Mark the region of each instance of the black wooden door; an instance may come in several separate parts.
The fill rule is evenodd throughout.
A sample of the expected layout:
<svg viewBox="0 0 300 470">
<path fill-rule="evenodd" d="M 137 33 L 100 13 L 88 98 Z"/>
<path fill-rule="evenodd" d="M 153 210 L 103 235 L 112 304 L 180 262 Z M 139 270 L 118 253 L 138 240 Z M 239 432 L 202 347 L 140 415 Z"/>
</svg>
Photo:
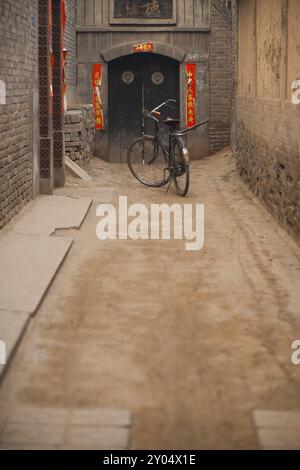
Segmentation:
<svg viewBox="0 0 300 470">
<path fill-rule="evenodd" d="M 129 142 L 140 135 L 140 128 L 142 108 L 141 96 L 142 94 L 142 70 L 135 56 L 126 56 L 111 62 L 109 66 L 109 144 L 110 162 L 117 162 L 124 161 L 124 151 Z"/>
<path fill-rule="evenodd" d="M 136 54 L 120 58 L 111 62 L 109 68 L 109 130 L 110 162 L 126 162 L 126 150 L 131 141 L 141 136 L 144 128 L 146 133 L 153 134 L 153 126 L 150 120 L 143 118 L 145 110 L 149 111 L 170 98 L 174 99 L 178 102 L 174 109 L 168 107 L 164 111 L 164 116 L 179 117 L 179 64 L 174 60 L 155 54 Z"/>
</svg>

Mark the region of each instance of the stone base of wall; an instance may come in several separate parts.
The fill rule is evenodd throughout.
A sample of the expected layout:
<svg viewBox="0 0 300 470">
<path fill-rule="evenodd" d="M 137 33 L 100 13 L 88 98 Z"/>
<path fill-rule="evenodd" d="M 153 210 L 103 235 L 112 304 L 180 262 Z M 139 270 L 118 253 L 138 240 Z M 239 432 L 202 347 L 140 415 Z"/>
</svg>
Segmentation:
<svg viewBox="0 0 300 470">
<path fill-rule="evenodd" d="M 93 105 L 77 105 L 69 108 L 65 115 L 64 135 L 65 141 L 65 155 L 78 164 L 82 166 L 87 166 L 91 157 L 94 155 L 94 147 L 95 127 Z"/>
<path fill-rule="evenodd" d="M 277 100 L 266 100 L 251 98 L 244 98 L 238 97 L 237 104 L 237 131 L 235 148 L 238 171 L 242 178 L 270 211 L 287 230 L 293 236 L 300 241 L 300 165 L 299 144 L 300 128 L 299 120 L 293 115 L 299 111 L 289 103 L 281 103 Z"/>
</svg>

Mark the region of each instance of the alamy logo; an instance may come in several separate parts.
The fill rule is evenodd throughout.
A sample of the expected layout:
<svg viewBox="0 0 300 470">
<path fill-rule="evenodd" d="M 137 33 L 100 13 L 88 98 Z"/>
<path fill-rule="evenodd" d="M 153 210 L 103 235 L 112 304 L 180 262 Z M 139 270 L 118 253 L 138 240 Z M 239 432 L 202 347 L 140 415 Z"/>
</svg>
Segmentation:
<svg viewBox="0 0 300 470">
<path fill-rule="evenodd" d="M 292 349 L 295 350 L 293 354 L 292 353 L 291 361 L 293 365 L 299 366 L 300 364 L 300 340 L 295 340 L 292 344 Z"/>
<path fill-rule="evenodd" d="M 0 365 L 5 365 L 6 363 L 6 346 L 5 342 L 0 340 Z"/>
<path fill-rule="evenodd" d="M 143 204 L 134 204 L 128 207 L 128 198 L 122 195 L 119 199 L 119 206 L 118 210 L 111 204 L 102 204 L 98 206 L 96 216 L 102 218 L 97 225 L 96 233 L 99 240 L 125 240 L 129 239 L 134 240 L 172 240 L 186 240 L 185 247 L 186 251 L 200 251 L 204 246 L 204 204 L 174 204 L 170 206 L 166 204 L 152 204 L 150 210 Z"/>
<path fill-rule="evenodd" d="M 1 105 L 5 105 L 6 103 L 6 86 L 5 81 L 4 83 L 1 79 L 0 82 L 0 103 Z"/>
<path fill-rule="evenodd" d="M 300 103 L 300 80 L 297 80 L 292 83 L 292 103 L 296 105 L 299 105 Z"/>
</svg>

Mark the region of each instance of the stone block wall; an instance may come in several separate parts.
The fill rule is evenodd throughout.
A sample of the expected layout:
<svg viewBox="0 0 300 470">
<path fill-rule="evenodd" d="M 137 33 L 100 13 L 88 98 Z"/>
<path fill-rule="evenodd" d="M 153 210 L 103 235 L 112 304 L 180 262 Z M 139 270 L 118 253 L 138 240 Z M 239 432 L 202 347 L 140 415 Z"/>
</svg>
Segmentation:
<svg viewBox="0 0 300 470">
<path fill-rule="evenodd" d="M 0 80 L 5 84 L 6 92 L 5 99 L 1 99 L 0 111 L 0 228 L 9 221 L 32 196 L 33 190 L 33 149 L 34 145 L 33 138 L 33 121 L 34 95 L 36 90 L 37 58 L 37 0 L 1 0 L 0 5 Z"/>
<path fill-rule="evenodd" d="M 80 106 L 71 106 L 69 110 L 65 114 L 65 124 L 64 128 L 65 144 L 65 155 L 78 164 L 82 166 L 88 165 L 90 159 L 93 155 L 94 151 L 94 140 L 95 132 L 94 113 L 92 105 Z"/>
</svg>

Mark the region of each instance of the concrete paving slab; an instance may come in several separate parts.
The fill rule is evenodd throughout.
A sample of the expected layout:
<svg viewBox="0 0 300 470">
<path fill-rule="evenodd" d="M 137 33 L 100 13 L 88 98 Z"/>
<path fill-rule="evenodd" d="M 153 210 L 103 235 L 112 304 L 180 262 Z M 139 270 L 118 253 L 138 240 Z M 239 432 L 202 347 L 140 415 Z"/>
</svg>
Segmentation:
<svg viewBox="0 0 300 470">
<path fill-rule="evenodd" d="M 11 423 L 18 423 L 32 425 L 40 425 L 44 423 L 55 425 L 64 425 L 68 420 L 70 416 L 70 410 L 65 408 L 56 408 L 36 406 L 25 405 L 21 405 L 8 410 L 8 421 Z"/>
<path fill-rule="evenodd" d="M 1 443 L 4 447 L 11 446 L 16 449 L 22 449 L 22 445 L 30 444 L 34 445 L 36 444 L 51 446 L 59 445 L 63 440 L 64 434 L 64 426 L 48 424 L 46 426 L 42 424 L 29 425 L 28 423 L 13 423 L 9 422 L 5 428 L 5 437 L 4 442 Z"/>
<path fill-rule="evenodd" d="M 130 432 L 127 428 L 107 427 L 88 427 L 75 426 L 71 429 L 64 443 L 63 438 L 63 428 L 58 429 L 56 426 L 49 425 L 42 428 L 39 425 L 35 428 L 29 428 L 25 425 L 18 428 L 14 425 L 10 425 L 8 429 L 7 439 L 0 444 L 0 450 L 98 450 L 128 450 L 130 446 Z"/>
<path fill-rule="evenodd" d="M 300 412 L 288 411 L 290 412 L 279 411 L 255 410 L 253 414 L 254 421 L 261 450 L 300 450 Z"/>
<path fill-rule="evenodd" d="M 92 199 L 89 197 L 80 198 L 59 196 L 43 196 L 35 201 L 31 211 L 27 213 L 14 225 L 13 230 L 15 233 L 29 235 L 50 235 L 54 233 L 56 229 L 67 229 L 72 228 L 79 229 L 92 203 Z"/>
<path fill-rule="evenodd" d="M 15 347 L 19 337 L 21 337 L 25 329 L 27 324 L 30 317 L 29 313 L 23 312 L 15 312 L 0 310 L 0 341 L 4 341 L 6 352 L 6 363 L 8 363 L 14 348 Z M 4 371 L 5 365 L 0 365 L 0 376 Z"/>
<path fill-rule="evenodd" d="M 117 426 L 126 427 L 130 427 L 131 423 L 131 415 L 129 411 L 130 410 L 110 408 L 88 408 L 76 409 L 56 408 L 33 406 L 27 406 L 23 405 L 14 408 L 9 411 L 9 422 L 16 422 L 38 424 L 46 423 L 53 424 L 63 424 L 68 421 L 69 425 L 74 425 L 107 426 L 112 427 Z"/>
<path fill-rule="evenodd" d="M 32 315 L 38 307 L 45 293 L 73 243 L 73 239 L 65 237 L 33 236 L 11 233 L 1 238 L 0 247 L 1 270 L 0 277 L 0 310 L 19 312 L 24 312 Z"/>
<path fill-rule="evenodd" d="M 108 408 L 79 409 L 67 408 L 51 408 L 27 405 L 7 410 L 7 416 L 1 432 L 0 448 L 21 449 L 87 449 L 91 450 L 114 449 L 124 450 L 129 449 L 131 417 L 128 410 Z"/>
<path fill-rule="evenodd" d="M 114 450 L 128 450 L 130 441 L 130 433 L 127 428 L 117 427 L 84 426 L 74 426 L 71 427 L 64 446 L 65 449 L 72 448 L 76 448 L 80 450 L 86 449 L 95 450 L 105 450 L 109 449 Z"/>
</svg>

